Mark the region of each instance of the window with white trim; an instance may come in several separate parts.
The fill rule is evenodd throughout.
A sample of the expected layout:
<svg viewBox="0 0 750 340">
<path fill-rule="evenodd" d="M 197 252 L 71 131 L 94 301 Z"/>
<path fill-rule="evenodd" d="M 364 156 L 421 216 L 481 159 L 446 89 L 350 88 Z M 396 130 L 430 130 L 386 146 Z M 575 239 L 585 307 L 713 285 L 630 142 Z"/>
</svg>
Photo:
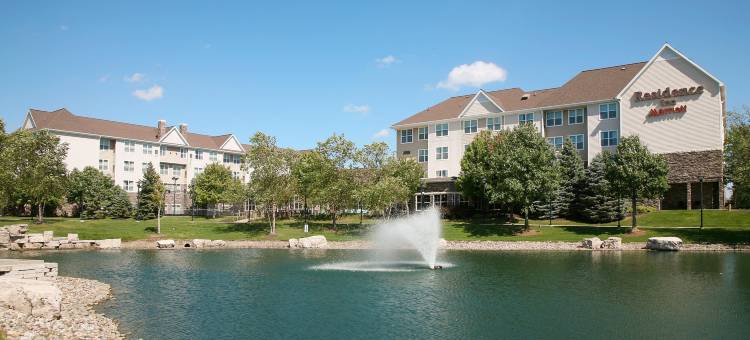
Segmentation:
<svg viewBox="0 0 750 340">
<path fill-rule="evenodd" d="M 111 140 L 106 138 L 100 138 L 100 150 L 110 150 L 111 148 Z"/>
<path fill-rule="evenodd" d="M 616 146 L 618 143 L 618 131 L 616 130 L 612 130 L 608 131 L 604 131 L 600 132 L 601 145 L 602 147 L 611 146 Z"/>
<path fill-rule="evenodd" d="M 585 114 L 583 108 L 577 108 L 579 109 L 574 109 L 566 110 L 566 112 L 568 116 L 568 124 L 570 125 L 581 124 L 584 122 L 584 118 Z"/>
<path fill-rule="evenodd" d="M 475 120 L 468 120 L 462 121 L 464 131 L 466 134 L 475 133 L 477 132 L 478 124 L 478 120 L 474 119 Z"/>
<path fill-rule="evenodd" d="M 618 110 L 617 107 L 617 103 L 610 103 L 606 104 L 600 104 L 599 107 L 600 119 L 604 120 L 605 119 L 612 119 L 617 118 L 617 114 Z"/>
<path fill-rule="evenodd" d="M 448 159 L 448 147 L 446 146 L 442 147 L 437 147 L 436 150 L 436 159 L 439 160 L 444 160 Z"/>
<path fill-rule="evenodd" d="M 162 163 L 160 165 L 160 175 L 164 175 L 165 176 L 169 174 L 169 168 L 168 164 Z"/>
<path fill-rule="evenodd" d="M 577 134 L 575 135 L 570 135 L 569 138 L 571 142 L 577 150 L 583 150 L 584 148 L 584 135 L 582 134 Z"/>
<path fill-rule="evenodd" d="M 134 172 L 134 162 L 132 161 L 124 161 L 124 172 Z"/>
<path fill-rule="evenodd" d="M 107 171 L 108 169 L 108 160 L 99 159 L 99 170 L 102 171 Z"/>
<path fill-rule="evenodd" d="M 143 146 L 143 154 L 152 154 L 153 152 L 153 148 L 152 144 L 146 143 L 144 143 Z"/>
<path fill-rule="evenodd" d="M 427 140 L 428 138 L 428 127 L 420 127 L 418 130 L 418 140 Z"/>
<path fill-rule="evenodd" d="M 411 129 L 403 129 L 405 130 L 400 130 L 400 136 L 401 142 L 402 144 L 411 143 L 413 142 L 413 130 Z"/>
<path fill-rule="evenodd" d="M 562 126 L 563 124 L 563 115 L 562 111 L 550 111 L 545 113 L 546 115 L 545 122 L 545 126 L 549 127 L 558 126 Z"/>
<path fill-rule="evenodd" d="M 176 165 L 172 165 L 172 175 L 175 177 L 180 177 L 182 172 L 182 166 Z"/>
<path fill-rule="evenodd" d="M 528 124 L 533 124 L 534 117 L 534 113 L 533 112 L 531 113 L 519 114 L 519 125 Z"/>
<path fill-rule="evenodd" d="M 126 140 L 124 141 L 123 142 L 124 148 L 124 152 L 134 152 L 135 150 L 135 143 L 134 141 L 130 141 Z"/>
<path fill-rule="evenodd" d="M 123 189 L 127 192 L 132 192 L 134 191 L 133 182 L 132 180 L 124 180 L 123 183 Z"/>
<path fill-rule="evenodd" d="M 440 123 L 435 125 L 436 136 L 448 136 L 449 126 L 448 128 L 448 123 Z"/>
<path fill-rule="evenodd" d="M 201 150 L 196 150 L 195 153 L 195 159 L 200 160 L 204 159 L 203 158 L 203 151 Z"/>
<path fill-rule="evenodd" d="M 217 157 L 217 152 L 213 151 L 210 151 L 209 154 L 209 160 L 213 162 L 216 162 L 218 158 Z"/>
<path fill-rule="evenodd" d="M 562 136 L 558 136 L 556 137 L 548 137 L 547 139 L 547 143 L 552 146 L 556 149 L 562 149 L 564 140 Z"/>
<path fill-rule="evenodd" d="M 180 158 L 187 158 L 187 156 L 188 150 L 185 148 L 180 148 Z"/>
<path fill-rule="evenodd" d="M 160 148 L 159 152 L 160 156 L 165 156 L 166 154 L 167 147 L 165 146 L 160 146 Z"/>
<path fill-rule="evenodd" d="M 443 170 L 445 169 L 441 170 L 437 170 L 436 173 L 436 177 L 447 177 L 447 170 Z"/>
<path fill-rule="evenodd" d="M 426 149 L 419 149 L 418 152 L 418 162 L 423 163 L 428 161 L 428 150 Z"/>
<path fill-rule="evenodd" d="M 200 167 L 195 167 L 194 170 L 194 174 L 197 175 L 201 174 L 203 172 L 204 168 Z"/>
<path fill-rule="evenodd" d="M 487 128 L 488 130 L 497 131 L 501 130 L 502 126 L 502 117 L 488 117 L 486 121 Z"/>
</svg>

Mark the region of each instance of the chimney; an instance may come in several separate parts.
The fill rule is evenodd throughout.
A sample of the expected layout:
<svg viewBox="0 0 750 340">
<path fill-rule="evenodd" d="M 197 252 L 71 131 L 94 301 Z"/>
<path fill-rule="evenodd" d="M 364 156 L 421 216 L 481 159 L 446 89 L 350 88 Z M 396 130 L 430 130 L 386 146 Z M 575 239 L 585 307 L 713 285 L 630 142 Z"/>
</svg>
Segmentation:
<svg viewBox="0 0 750 340">
<path fill-rule="evenodd" d="M 188 125 L 184 123 L 181 123 L 179 126 L 179 130 L 181 134 L 186 134 L 188 131 Z"/>
<path fill-rule="evenodd" d="M 159 137 L 163 136 L 166 132 L 166 120 L 159 120 L 158 123 L 157 128 L 158 126 L 158 137 Z"/>
</svg>

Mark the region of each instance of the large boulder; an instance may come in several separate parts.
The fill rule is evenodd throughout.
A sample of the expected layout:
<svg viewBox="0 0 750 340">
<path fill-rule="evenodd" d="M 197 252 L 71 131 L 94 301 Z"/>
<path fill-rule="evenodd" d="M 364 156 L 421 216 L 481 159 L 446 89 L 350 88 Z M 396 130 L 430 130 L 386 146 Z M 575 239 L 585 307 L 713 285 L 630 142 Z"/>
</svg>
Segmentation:
<svg viewBox="0 0 750 340">
<path fill-rule="evenodd" d="M 297 248 L 299 245 L 299 240 L 295 238 L 291 238 L 288 240 L 289 244 L 289 248 Z"/>
<path fill-rule="evenodd" d="M 54 232 L 52 231 L 44 231 L 43 234 L 44 242 L 48 242 L 53 240 L 54 236 Z"/>
<path fill-rule="evenodd" d="M 9 225 L 2 227 L 5 229 L 9 232 L 11 236 L 17 236 L 22 235 L 27 233 L 28 229 L 28 224 L 16 224 L 14 225 Z"/>
<path fill-rule="evenodd" d="M 300 248 L 327 248 L 327 241 L 325 237 L 321 235 L 317 235 L 304 238 L 300 238 L 298 246 Z"/>
<path fill-rule="evenodd" d="M 594 238 L 587 238 L 583 240 L 581 246 L 582 248 L 591 249 L 600 249 L 602 244 L 602 240 L 597 237 L 592 237 Z"/>
<path fill-rule="evenodd" d="M 55 319 L 59 319 L 61 315 L 61 302 L 62 294 L 59 288 L 53 282 L 47 281 L 28 279 L 0 279 L 0 306 L 18 311 L 23 313 L 50 320 Z"/>
<path fill-rule="evenodd" d="M 681 249 L 683 243 L 681 239 L 677 237 L 652 237 L 647 240 L 646 249 L 659 250 L 665 250 L 676 251 Z"/>
<path fill-rule="evenodd" d="M 224 247 L 227 245 L 226 241 L 220 240 L 212 240 L 210 246 L 213 247 Z"/>
<path fill-rule="evenodd" d="M 156 240 L 157 248 L 163 249 L 168 248 L 174 248 L 175 246 L 175 241 L 170 239 L 168 240 L 161 240 L 157 241 Z"/>
<path fill-rule="evenodd" d="M 70 241 L 78 241 L 79 239 L 79 238 L 78 234 L 74 233 L 68 233 L 67 236 L 67 240 Z"/>
<path fill-rule="evenodd" d="M 622 247 L 622 239 L 619 237 L 610 237 L 603 241 L 602 240 L 601 248 L 604 249 L 621 249 Z"/>
<path fill-rule="evenodd" d="M 41 243 L 45 242 L 45 238 L 43 233 L 31 233 L 33 234 L 28 234 L 28 242 L 35 243 Z"/>
<path fill-rule="evenodd" d="M 10 237 L 10 233 L 5 229 L 0 228 L 0 245 L 7 245 L 9 244 L 11 240 Z"/>
<path fill-rule="evenodd" d="M 119 239 L 110 239 L 96 240 L 95 243 L 97 248 L 100 249 L 119 249 L 121 246 L 121 239 L 117 238 Z"/>
<path fill-rule="evenodd" d="M 193 248 L 200 248 L 211 247 L 211 240 L 205 239 L 194 239 L 189 242 L 188 242 L 186 247 Z"/>
</svg>

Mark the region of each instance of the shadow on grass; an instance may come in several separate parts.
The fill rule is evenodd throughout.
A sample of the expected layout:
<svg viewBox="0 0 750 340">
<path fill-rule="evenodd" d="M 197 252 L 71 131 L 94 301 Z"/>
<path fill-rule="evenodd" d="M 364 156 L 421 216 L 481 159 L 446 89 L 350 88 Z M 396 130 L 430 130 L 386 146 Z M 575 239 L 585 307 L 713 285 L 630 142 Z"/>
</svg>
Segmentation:
<svg viewBox="0 0 750 340">
<path fill-rule="evenodd" d="M 680 238 L 684 241 L 690 243 L 716 244 L 718 243 L 732 245 L 746 245 L 750 244 L 750 230 L 745 229 L 743 230 L 719 228 L 706 228 L 700 231 L 698 228 L 684 229 L 661 228 L 657 229 L 646 229 L 658 236 L 675 236 Z"/>
<path fill-rule="evenodd" d="M 251 223 L 234 223 L 224 226 L 218 227 L 220 226 L 215 227 L 213 231 L 224 233 L 239 232 L 254 236 L 258 236 L 270 233 L 270 224 L 263 222 L 253 222 Z"/>
<path fill-rule="evenodd" d="M 519 234 L 524 231 L 524 226 L 516 224 L 505 224 L 507 223 L 505 219 L 476 219 L 472 220 L 464 221 L 454 224 L 458 227 L 463 228 L 465 232 L 472 236 L 478 237 L 495 236 L 511 236 Z"/>
<path fill-rule="evenodd" d="M 623 234 L 628 232 L 629 228 L 625 227 L 617 228 L 619 227 L 601 226 L 602 227 L 594 226 L 566 226 L 560 227 L 564 230 L 575 234 L 588 236 L 593 235 L 602 235 L 613 236 Z"/>
</svg>

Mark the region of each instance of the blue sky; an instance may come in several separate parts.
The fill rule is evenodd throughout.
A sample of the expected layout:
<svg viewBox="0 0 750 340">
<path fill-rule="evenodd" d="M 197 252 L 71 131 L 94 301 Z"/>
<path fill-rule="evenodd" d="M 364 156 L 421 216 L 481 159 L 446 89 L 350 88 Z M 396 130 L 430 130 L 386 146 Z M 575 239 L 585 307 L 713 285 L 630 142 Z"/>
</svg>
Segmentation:
<svg viewBox="0 0 750 340">
<path fill-rule="evenodd" d="M 570 2 L 525 1 L 508 4 L 500 2 L 389 1 L 293 2 L 178 2 L 134 1 L 121 2 L 3 1 L 0 6 L 0 115 L 11 129 L 19 127 L 28 108 L 51 109 L 65 107 L 77 114 L 150 125 L 163 118 L 170 124 L 188 123 L 192 131 L 210 134 L 234 133 L 244 142 L 257 130 L 276 136 L 283 147 L 308 148 L 336 131 L 361 144 L 383 139 L 393 145 L 394 135 L 382 136 L 391 124 L 451 96 L 474 92 L 478 86 L 490 90 L 517 86 L 528 90 L 559 86 L 581 70 L 647 60 L 667 41 L 720 79 L 726 84 L 730 110 L 750 103 L 750 25 L 746 24 L 750 5 L 745 1 L 704 3 L 687 1 Z M 450 71 L 462 64 L 483 71 L 484 77 L 449 76 Z"/>
</svg>

